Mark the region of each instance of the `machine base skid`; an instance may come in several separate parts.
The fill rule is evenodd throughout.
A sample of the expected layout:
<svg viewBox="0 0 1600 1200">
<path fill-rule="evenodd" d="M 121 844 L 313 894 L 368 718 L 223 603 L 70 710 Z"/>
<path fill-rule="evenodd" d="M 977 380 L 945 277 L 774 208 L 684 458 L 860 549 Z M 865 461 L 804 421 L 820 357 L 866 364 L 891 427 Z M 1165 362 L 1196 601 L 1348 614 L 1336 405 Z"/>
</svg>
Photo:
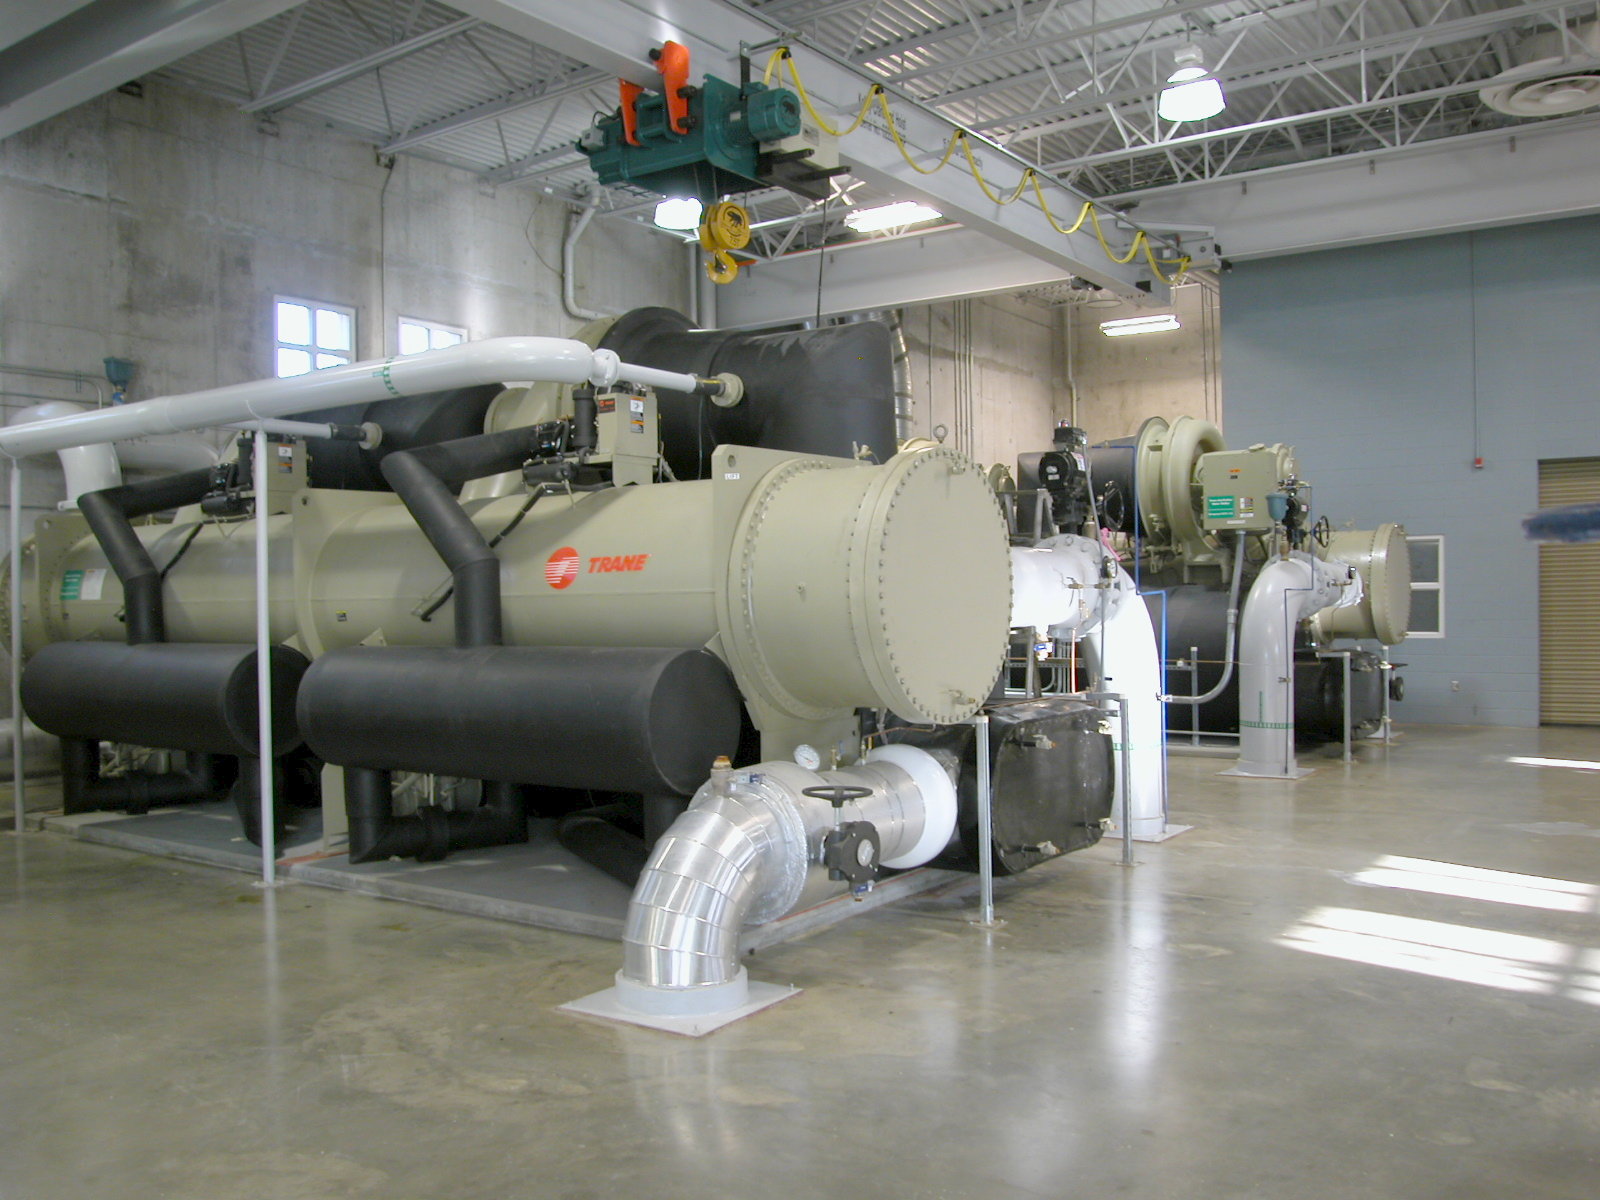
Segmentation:
<svg viewBox="0 0 1600 1200">
<path fill-rule="evenodd" d="M 644 1013 L 625 1008 L 620 1003 L 614 986 L 559 1006 L 557 1010 L 579 1016 L 638 1026 L 689 1037 L 701 1037 L 799 994 L 801 988 L 753 981 L 749 985 L 748 999 L 744 1004 L 714 1013 L 701 1015 L 677 1015 Z"/>
<path fill-rule="evenodd" d="M 555 841 L 548 822 L 534 822 L 529 843 L 459 853 L 439 862 L 390 861 L 352 866 L 344 855 L 316 855 L 321 836 L 318 813 L 304 811 L 276 867 L 280 878 L 463 914 L 620 940 L 629 900 L 629 889 L 565 851 Z M 231 804 L 217 803 L 156 810 L 138 817 L 110 812 L 78 815 L 30 814 L 29 825 L 104 845 L 251 873 L 259 872 L 261 862 L 255 848 L 241 838 Z M 933 891 L 949 896 L 977 886 L 977 875 L 922 868 L 887 878 L 858 900 L 845 895 L 746 931 L 740 943 L 746 953 L 796 938 L 880 906 Z"/>
</svg>

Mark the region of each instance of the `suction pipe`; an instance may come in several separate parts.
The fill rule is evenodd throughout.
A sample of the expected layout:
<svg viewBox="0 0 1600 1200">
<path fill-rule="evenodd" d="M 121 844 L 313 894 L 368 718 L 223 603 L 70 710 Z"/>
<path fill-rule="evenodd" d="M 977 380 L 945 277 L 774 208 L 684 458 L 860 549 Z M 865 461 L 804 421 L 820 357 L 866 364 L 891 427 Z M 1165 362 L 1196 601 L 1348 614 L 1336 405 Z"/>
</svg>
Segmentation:
<svg viewBox="0 0 1600 1200">
<path fill-rule="evenodd" d="M 66 484 L 66 500 L 62 507 L 75 509 L 78 497 L 86 493 L 121 486 L 122 474 L 117 450 L 107 444 L 63 447 L 57 451 Z M 65 401 L 51 401 L 23 409 L 14 414 L 6 424 L 11 427 L 64 418 L 93 411 L 88 406 Z"/>
<path fill-rule="evenodd" d="M 1225 773 L 1257 777 L 1297 778 L 1307 773 L 1295 766 L 1294 741 L 1293 634 L 1298 623 L 1329 606 L 1346 607 L 1361 601 L 1361 578 L 1346 564 L 1329 562 L 1298 552 L 1270 563 L 1258 575 L 1245 602 L 1242 621 L 1239 674 L 1240 753 L 1237 766 Z"/>
<path fill-rule="evenodd" d="M 1091 667 L 1103 678 L 1105 690 L 1122 695 L 1127 715 L 1127 754 L 1115 755 L 1117 812 L 1125 814 L 1135 840 L 1157 840 L 1167 831 L 1163 786 L 1163 758 L 1165 751 L 1162 715 L 1160 654 L 1152 620 L 1131 576 L 1120 567 L 1108 593 L 1108 611 L 1095 635 L 1080 641 Z"/>
<path fill-rule="evenodd" d="M 506 337 L 466 343 L 409 356 L 360 362 L 287 378 L 265 379 L 64 416 L 0 430 L 0 454 L 13 459 L 73 447 L 279 417 L 396 397 L 516 380 L 608 386 L 620 380 L 684 392 L 717 396 L 729 385 L 724 381 L 623 363 L 612 350 L 596 350 L 577 340 L 545 337 Z"/>
<path fill-rule="evenodd" d="M 831 879 L 822 861 L 824 840 L 840 822 L 870 822 L 879 840 L 878 862 L 897 869 L 924 865 L 944 849 L 955 831 L 957 798 L 953 782 L 935 758 L 915 747 L 892 745 L 873 750 L 863 763 L 817 774 L 790 762 L 767 762 L 738 772 L 719 764 L 686 811 L 658 841 L 633 893 L 624 933 L 624 966 L 617 974 L 616 999 L 623 1008 L 646 1016 L 702 1016 L 737 1008 L 748 999 L 748 975 L 739 962 L 741 931 L 844 891 L 848 885 Z M 814 793 L 841 786 L 862 793 L 837 809 Z"/>
</svg>

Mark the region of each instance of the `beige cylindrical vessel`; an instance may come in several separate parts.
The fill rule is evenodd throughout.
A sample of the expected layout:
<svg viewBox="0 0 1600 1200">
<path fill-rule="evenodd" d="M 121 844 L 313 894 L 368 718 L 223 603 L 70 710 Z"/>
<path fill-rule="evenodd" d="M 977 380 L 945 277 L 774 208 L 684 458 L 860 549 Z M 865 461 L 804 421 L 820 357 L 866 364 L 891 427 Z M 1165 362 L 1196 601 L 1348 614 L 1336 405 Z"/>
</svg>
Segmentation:
<svg viewBox="0 0 1600 1200">
<path fill-rule="evenodd" d="M 508 645 L 710 647 L 727 660 L 747 698 L 801 721 L 823 721 L 855 707 L 883 707 L 913 721 L 955 722 L 975 711 L 1001 669 L 1010 619 L 1009 545 L 999 507 L 976 467 L 944 448 L 900 455 L 881 466 L 728 447 L 718 451 L 714 480 L 544 496 L 516 521 L 528 498 L 517 495 L 465 504 L 486 539 L 500 534 L 503 622 Z M 356 644 L 449 645 L 454 633 L 449 603 L 422 617 L 449 582 L 449 573 L 399 500 L 384 495 L 307 491 L 294 497 L 291 516 L 271 517 L 273 635 L 314 655 Z M 248 641 L 253 635 L 253 520 L 228 524 L 155 526 L 139 530 L 159 565 L 185 548 L 166 582 L 168 634 L 174 641 Z M 70 638 L 121 639 L 121 587 L 110 571 L 85 588 L 83 572 L 106 570 L 105 558 L 88 535 L 45 556 L 46 579 L 27 593 L 46 597 L 45 614 L 28 610 L 29 647 Z"/>
<path fill-rule="evenodd" d="M 1403 642 L 1409 630 L 1411 583 L 1409 548 L 1405 529 L 1396 523 L 1384 523 L 1375 529 L 1333 532 L 1323 557 L 1354 567 L 1364 583 L 1362 599 L 1350 607 L 1324 610 L 1313 618 L 1313 631 L 1319 639 L 1348 638 L 1372 638 L 1387 646 Z"/>
</svg>

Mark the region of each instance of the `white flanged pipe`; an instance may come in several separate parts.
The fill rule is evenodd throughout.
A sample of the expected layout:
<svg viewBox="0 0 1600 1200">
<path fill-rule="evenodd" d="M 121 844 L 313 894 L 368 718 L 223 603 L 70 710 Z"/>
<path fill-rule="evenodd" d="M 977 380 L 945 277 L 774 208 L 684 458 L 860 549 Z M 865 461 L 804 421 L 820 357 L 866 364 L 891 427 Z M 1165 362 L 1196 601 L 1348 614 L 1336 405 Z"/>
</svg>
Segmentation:
<svg viewBox="0 0 1600 1200">
<path fill-rule="evenodd" d="M 57 452 L 66 483 L 66 500 L 59 506 L 64 509 L 76 509 L 78 497 L 88 492 L 119 486 L 123 482 L 118 452 L 111 445 L 62 446 Z M 8 428 L 54 421 L 96 411 L 87 406 L 67 401 L 50 401 L 19 410 L 7 422 Z"/>
<path fill-rule="evenodd" d="M 1108 614 L 1097 629 L 1080 639 L 1086 656 L 1104 679 L 1106 690 L 1124 696 L 1128 717 L 1127 777 L 1120 746 L 1114 759 L 1118 813 L 1126 813 L 1134 839 L 1157 839 L 1165 832 L 1162 759 L 1165 754 L 1160 656 L 1152 618 L 1128 573 L 1120 567 L 1108 593 Z"/>
<path fill-rule="evenodd" d="M 578 340 L 542 337 L 505 337 L 461 344 L 414 355 L 348 364 L 287 378 L 266 379 L 58 417 L 0 431 L 0 452 L 13 459 L 72 447 L 294 415 L 320 409 L 511 380 L 606 386 L 621 381 L 686 392 L 702 391 L 707 385 L 695 376 L 623 363 L 613 351 L 593 349 Z"/>
<path fill-rule="evenodd" d="M 1304 773 L 1296 767 L 1294 749 L 1293 637 L 1296 626 L 1303 620 L 1330 606 L 1345 607 L 1359 602 L 1362 594 L 1360 578 L 1347 564 L 1327 562 L 1299 552 L 1269 563 L 1258 575 L 1246 600 L 1241 624 L 1239 678 L 1240 751 L 1238 765 L 1228 773 L 1269 778 L 1295 778 Z"/>
<path fill-rule="evenodd" d="M 633 893 L 624 932 L 624 963 L 616 978 L 616 997 L 621 1007 L 649 1015 L 708 1015 L 740 1007 L 748 998 L 748 976 L 739 961 L 740 934 L 745 926 L 765 923 L 844 891 L 847 885 L 830 879 L 822 863 L 823 841 L 836 822 L 868 821 L 879 834 L 881 865 L 902 869 L 923 865 L 943 851 L 956 830 L 957 798 L 954 783 L 935 757 L 913 746 L 891 745 L 873 750 L 864 762 L 834 771 L 813 772 L 791 762 L 768 762 L 741 770 L 717 769 L 655 847 Z M 835 810 L 828 800 L 804 794 L 809 789 L 839 785 L 869 790 L 869 794 Z"/>
</svg>

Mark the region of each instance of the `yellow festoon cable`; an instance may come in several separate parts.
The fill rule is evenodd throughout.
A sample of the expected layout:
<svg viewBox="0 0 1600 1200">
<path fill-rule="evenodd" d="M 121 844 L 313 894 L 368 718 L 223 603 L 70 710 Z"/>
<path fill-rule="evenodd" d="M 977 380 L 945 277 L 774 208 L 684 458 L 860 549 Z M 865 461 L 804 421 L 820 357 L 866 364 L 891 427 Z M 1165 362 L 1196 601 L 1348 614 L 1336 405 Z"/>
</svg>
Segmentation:
<svg viewBox="0 0 1600 1200">
<path fill-rule="evenodd" d="M 778 47 L 769 58 L 762 79 L 769 86 L 785 63 L 796 92 L 808 114 L 822 131 L 838 138 L 858 130 L 867 119 L 875 105 L 881 110 L 887 131 L 906 164 L 921 175 L 932 175 L 949 164 L 958 148 L 962 151 L 974 180 L 991 202 L 1001 207 L 1017 201 L 1031 187 L 1041 211 L 1052 228 L 1064 235 L 1076 234 L 1087 222 L 1108 259 L 1123 266 L 1142 254 L 1154 275 L 1169 286 L 1182 278 L 1192 262 L 1191 256 L 1167 257 L 1158 255 L 1146 232 L 1137 230 L 1125 255 L 1114 253 L 1103 231 L 1097 206 L 1091 201 L 1084 201 L 1075 221 L 1069 226 L 1060 225 L 1050 210 L 1041 185 L 1041 174 L 1032 167 L 1026 167 L 1016 187 L 1003 197 L 984 179 L 964 129 L 954 130 L 934 166 L 925 168 L 914 159 L 901 133 L 883 85 L 872 83 L 854 119 L 843 129 L 836 128 L 816 109 L 805 87 L 789 47 Z M 1166 264 L 1177 268 L 1170 276 L 1161 268 Z"/>
</svg>

